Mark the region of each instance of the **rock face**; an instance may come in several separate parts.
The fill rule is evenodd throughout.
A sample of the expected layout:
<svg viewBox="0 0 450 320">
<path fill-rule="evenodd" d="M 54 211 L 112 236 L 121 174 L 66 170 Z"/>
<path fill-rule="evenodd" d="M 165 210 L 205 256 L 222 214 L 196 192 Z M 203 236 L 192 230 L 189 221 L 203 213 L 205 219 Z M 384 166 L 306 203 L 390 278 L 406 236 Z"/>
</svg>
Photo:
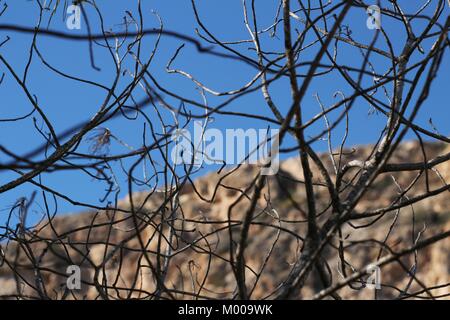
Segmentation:
<svg viewBox="0 0 450 320">
<path fill-rule="evenodd" d="M 229 261 L 230 253 L 236 253 L 236 247 L 230 248 L 230 243 L 239 243 L 240 223 L 251 201 L 244 193 L 253 193 L 251 187 L 258 169 L 251 166 L 242 166 L 236 170 L 210 174 L 198 179 L 192 184 L 186 183 L 171 203 L 164 203 L 164 192 L 137 193 L 118 203 L 119 210 L 95 211 L 58 217 L 40 224 L 21 239 L 1 243 L 3 252 L 0 270 L 0 294 L 2 298 L 12 298 L 19 294 L 26 298 L 39 298 L 45 295 L 53 299 L 103 299 L 148 298 L 161 291 L 162 286 L 156 281 L 155 272 L 160 275 L 160 282 L 172 292 L 170 298 L 189 299 L 196 295 L 200 297 L 232 298 L 236 289 L 236 280 Z M 253 223 L 250 227 L 246 251 L 246 277 L 248 288 L 253 288 L 251 299 L 265 298 L 283 282 L 298 257 L 306 230 L 305 221 L 306 204 L 299 158 L 292 158 L 282 162 L 279 174 L 268 178 L 256 206 Z M 344 241 L 346 266 L 342 269 L 337 250 L 330 246 L 323 253 L 335 281 L 376 261 L 389 253 L 375 244 L 375 240 L 397 251 L 411 246 L 416 241 L 450 229 L 450 199 L 448 191 L 397 211 L 389 211 L 379 219 L 361 219 L 356 226 L 344 225 L 341 230 Z M 450 258 L 450 239 L 448 238 L 381 268 L 381 290 L 362 288 L 360 283 L 345 287 L 338 292 L 343 299 L 372 299 L 376 295 L 381 299 L 398 298 L 405 289 L 409 293 L 422 291 L 422 286 L 435 287 L 430 294 L 436 297 L 446 298 L 450 289 Z M 450 182 L 450 160 L 418 176 L 419 171 L 385 174 L 379 177 L 355 209 L 356 213 L 368 212 L 389 206 L 417 178 L 417 183 L 403 195 L 403 200 L 423 194 L 429 188 L 434 190 Z M 418 143 L 410 141 L 400 146 L 389 163 L 421 162 L 424 155 Z M 318 169 L 313 167 L 316 198 L 320 224 L 329 212 L 329 197 Z M 308 299 L 324 287 L 315 270 L 298 297 Z M 81 273 L 81 289 L 67 290 L 67 268 L 71 265 L 79 266 Z M 353 160 L 365 160 L 372 148 L 362 146 L 345 152 L 343 163 Z M 424 151 L 428 160 L 446 154 L 450 149 L 440 144 L 427 144 Z M 329 156 L 324 155 L 321 159 L 332 172 L 332 164 Z M 339 240 L 337 235 L 332 244 L 337 247 Z M 413 267 L 410 277 L 404 269 Z M 358 229 L 365 224 L 369 224 L 367 228 Z M 429 297 L 425 291 L 420 297 Z"/>
</svg>

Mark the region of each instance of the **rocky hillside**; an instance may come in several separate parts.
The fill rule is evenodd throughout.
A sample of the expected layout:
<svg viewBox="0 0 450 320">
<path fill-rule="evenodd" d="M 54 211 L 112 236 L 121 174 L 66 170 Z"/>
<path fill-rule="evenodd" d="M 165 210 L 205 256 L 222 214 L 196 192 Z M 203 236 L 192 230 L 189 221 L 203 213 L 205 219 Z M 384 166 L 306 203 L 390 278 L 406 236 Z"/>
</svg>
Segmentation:
<svg viewBox="0 0 450 320">
<path fill-rule="evenodd" d="M 40 285 L 38 280 L 42 279 L 46 293 L 52 298 L 143 298 L 155 291 L 156 284 L 150 268 L 166 269 L 164 285 L 173 290 L 173 298 L 192 298 L 184 292 L 217 298 L 231 298 L 235 289 L 235 277 L 229 262 L 230 248 L 230 236 L 237 242 L 240 234 L 240 222 L 250 202 L 246 192 L 252 184 L 257 170 L 254 166 L 243 166 L 235 171 L 214 172 L 184 185 L 173 203 L 163 203 L 165 192 L 139 193 L 119 202 L 118 210 L 96 211 L 58 217 L 42 223 L 25 236 L 28 241 L 17 240 L 1 243 L 4 253 L 3 262 L 0 268 L 0 293 L 3 298 L 10 298 L 18 293 L 31 298 L 40 296 L 33 288 Z M 246 277 L 254 299 L 265 298 L 282 283 L 300 253 L 302 238 L 306 233 L 305 218 L 306 204 L 299 158 L 292 158 L 282 162 L 279 175 L 269 177 L 259 199 L 249 234 L 246 261 L 248 266 Z M 341 228 L 345 246 L 346 274 L 358 270 L 388 254 L 375 242 L 384 243 L 396 251 L 410 247 L 416 241 L 450 229 L 450 197 L 448 191 L 398 210 L 389 211 L 378 219 L 362 219 L 352 226 L 348 225 Z M 375 295 L 381 299 L 399 298 L 406 287 L 408 293 L 421 292 L 423 287 L 437 287 L 418 296 L 425 298 L 432 296 L 446 298 L 450 291 L 450 239 L 448 238 L 401 259 L 402 264 L 395 262 L 381 268 L 382 289 L 378 290 L 363 287 L 358 283 L 343 288 L 337 293 L 344 299 L 372 299 Z M 405 191 L 401 201 L 423 194 L 428 188 L 435 190 L 450 182 L 450 160 L 418 176 L 419 171 L 397 172 L 381 175 L 355 209 L 355 214 L 388 208 Z M 389 163 L 422 162 L 424 154 L 417 142 L 408 142 L 401 145 Z M 317 205 L 321 223 L 329 213 L 329 197 L 317 168 L 313 168 Z M 323 253 L 335 282 L 343 278 L 343 270 L 339 262 L 338 235 Z M 80 290 L 66 290 L 66 270 L 69 264 L 81 266 L 82 282 Z M 310 298 L 324 287 L 319 275 L 314 271 L 298 298 Z M 367 146 L 361 146 L 345 152 L 343 163 L 357 159 L 364 160 L 372 149 Z M 426 144 L 426 159 L 431 159 L 449 152 L 450 148 L 442 144 Z M 333 165 L 328 154 L 321 157 L 331 172 Z M 155 259 L 158 252 L 169 258 Z M 412 278 L 405 270 L 404 266 L 411 269 Z M 13 266 L 17 271 L 16 275 L 10 270 Z"/>
</svg>

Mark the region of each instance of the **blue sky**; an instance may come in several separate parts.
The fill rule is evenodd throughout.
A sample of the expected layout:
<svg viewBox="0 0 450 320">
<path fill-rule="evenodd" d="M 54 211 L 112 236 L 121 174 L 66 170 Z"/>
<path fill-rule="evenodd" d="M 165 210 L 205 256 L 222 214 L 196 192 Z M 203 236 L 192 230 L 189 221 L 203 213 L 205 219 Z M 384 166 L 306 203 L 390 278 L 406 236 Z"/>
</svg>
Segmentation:
<svg viewBox="0 0 450 320">
<path fill-rule="evenodd" d="M 29 70 L 27 85 L 49 117 L 56 131 L 60 132 L 93 116 L 104 98 L 105 91 L 60 77 L 45 67 L 35 55 Z M 95 71 L 90 66 L 87 43 L 62 40 L 39 36 L 37 42 L 40 52 L 51 65 L 68 74 L 110 85 L 115 73 L 110 57 L 103 49 L 94 48 L 95 61 L 102 71 Z M 224 91 L 236 89 L 248 82 L 255 74 L 255 70 L 242 63 L 199 54 L 192 45 L 187 44 L 172 67 L 187 70 L 213 90 Z M 249 38 L 243 19 L 242 0 L 218 1 L 198 1 L 199 13 L 205 24 L 220 40 L 229 41 Z M 156 11 L 162 19 L 166 29 L 194 36 L 197 26 L 189 0 L 143 0 L 143 11 L 147 28 L 158 27 L 158 21 L 151 11 Z M 446 53 L 439 75 L 435 82 L 430 96 L 422 108 L 416 122 L 430 130 L 434 130 L 427 121 L 431 118 L 441 134 L 448 135 L 450 114 L 447 95 L 450 88 L 450 62 Z M 105 186 L 78 172 L 48 173 L 40 177 L 43 183 L 78 201 L 101 204 L 99 199 L 103 197 Z M 159 50 L 149 71 L 163 84 L 178 94 L 200 101 L 201 97 L 192 82 L 180 76 L 165 73 L 165 65 L 182 41 L 177 39 L 163 37 Z M 385 123 L 385 117 L 370 112 L 370 106 L 364 100 L 357 100 L 351 112 L 350 133 L 346 145 L 374 143 Z M 0 144 L 17 153 L 24 154 L 41 144 L 43 140 L 38 134 L 31 117 L 19 122 L 0 122 Z M 303 101 L 304 118 L 308 119 L 321 110 L 312 94 L 318 93 L 325 107 L 337 101 L 332 95 L 339 90 L 347 94 L 353 93 L 336 71 L 313 82 Z M 0 86 L 0 118 L 14 118 L 28 113 L 32 107 L 24 94 L 4 65 L 0 63 L 0 74 L 5 73 L 4 81 Z M 22 76 L 28 57 L 32 36 L 0 31 L 0 44 L 8 34 L 11 40 L 0 49 L 0 53 Z M 8 8 L 0 19 L 0 24 L 14 24 L 35 27 L 38 17 L 38 10 L 35 1 L 15 0 L 7 1 Z M 35 221 L 42 215 L 44 204 L 41 191 L 28 183 L 0 195 L 0 224 L 4 222 L 11 206 L 21 197 L 29 197 L 34 190 L 38 191 L 30 221 Z M 106 125 L 119 139 L 138 149 L 142 144 L 142 130 L 145 121 L 141 118 L 131 121 L 121 118 L 110 122 Z M 98 0 L 97 4 L 104 15 L 105 27 L 119 30 L 125 10 L 137 13 L 136 1 L 125 0 L 109 1 Z M 352 8 L 344 23 L 352 28 L 352 37 L 364 43 L 369 43 L 375 32 L 366 28 L 367 15 L 363 9 Z M 260 91 L 233 102 L 226 110 L 253 113 L 273 117 L 265 103 Z M 219 115 L 210 126 L 223 130 L 227 128 L 266 128 L 268 124 L 261 121 Z M 273 21 L 278 1 L 257 0 L 258 27 L 269 26 Z M 291 102 L 289 85 L 284 79 L 271 86 L 271 91 L 282 112 L 287 112 Z M 358 67 L 361 60 L 359 52 L 341 43 L 338 62 Z M 54 17 L 49 29 L 86 35 L 86 27 L 83 20 L 81 30 L 68 30 L 63 19 L 62 5 Z M 402 25 L 384 18 L 383 27 L 392 39 L 406 39 Z M 60 214 L 85 210 L 58 198 L 57 205 L 51 200 L 49 206 Z M 265 50 L 282 50 L 283 38 L 270 38 L 266 36 L 262 39 Z M 388 60 L 372 54 L 374 65 L 378 72 L 384 72 L 388 65 Z M 118 180 L 121 190 L 118 198 L 123 198 L 127 193 L 125 176 L 120 173 L 120 166 L 116 163 L 118 172 Z M 421 1 L 399 1 L 406 12 L 413 12 L 419 8 Z M 0 171 L 0 186 L 18 177 L 15 173 Z M 324 128 L 324 121 L 319 121 L 308 130 L 306 134 L 311 136 Z M 99 27 L 93 10 L 87 8 L 94 33 L 98 33 Z M 144 41 L 144 52 L 149 53 L 155 42 L 155 36 L 149 36 Z M 129 151 L 121 144 L 113 142 L 110 150 L 111 154 Z M 311 59 L 317 50 L 317 45 L 301 54 L 304 60 Z M 336 129 L 335 144 L 340 142 L 344 131 L 342 126 Z M 326 151 L 326 141 L 314 143 L 314 148 L 319 151 Z M 208 95 L 209 105 L 216 105 L 224 99 Z M 248 50 L 246 45 L 239 45 L 240 51 L 254 58 L 254 51 Z M 393 42 L 396 55 L 400 52 L 402 42 Z M 80 145 L 80 150 L 89 151 L 88 142 Z M 420 33 L 424 24 L 418 23 L 415 32 Z M 378 47 L 388 49 L 383 41 L 378 41 Z M 431 42 L 427 41 L 423 43 L 425 50 L 429 49 Z M 0 153 L 0 163 L 9 159 Z M 50 17 L 48 12 L 44 16 L 44 26 Z M 199 175 L 215 169 L 210 167 L 204 169 Z M 370 85 L 372 79 L 366 78 L 363 84 Z M 124 76 L 119 87 L 128 83 Z M 42 119 L 36 116 L 38 125 L 42 126 Z M 387 102 L 381 92 L 377 97 Z M 381 5 L 388 5 L 388 1 L 381 1 Z M 297 155 L 293 153 L 282 156 L 287 157 Z M 176 105 L 176 100 L 167 99 Z M 33 160 L 43 159 L 41 155 Z M 151 118 L 156 116 L 149 111 Z M 418 55 L 412 59 L 422 58 Z"/>
</svg>

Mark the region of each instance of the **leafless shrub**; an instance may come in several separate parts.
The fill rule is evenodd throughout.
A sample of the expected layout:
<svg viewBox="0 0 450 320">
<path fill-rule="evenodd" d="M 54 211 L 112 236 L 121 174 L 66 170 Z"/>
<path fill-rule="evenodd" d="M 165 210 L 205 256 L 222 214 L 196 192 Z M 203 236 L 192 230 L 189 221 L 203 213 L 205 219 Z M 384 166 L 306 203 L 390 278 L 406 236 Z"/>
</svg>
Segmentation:
<svg viewBox="0 0 450 320">
<path fill-rule="evenodd" d="M 7 209 L 7 220 L 0 228 L 0 275 L 13 289 L 2 298 L 33 299 L 132 298 L 149 299 L 212 298 L 245 299 L 341 298 L 346 289 L 355 293 L 364 290 L 371 275 L 370 263 L 382 269 L 395 264 L 381 279 L 382 290 L 390 290 L 386 296 L 397 298 L 443 298 L 449 296 L 449 282 L 429 285 L 419 277 L 422 259 L 429 247 L 448 240 L 450 230 L 442 228 L 430 236 L 416 221 L 415 208 L 420 208 L 421 216 L 430 213 L 422 204 L 449 191 L 448 178 L 440 170 L 449 163 L 448 137 L 415 121 L 432 90 L 449 46 L 448 32 L 450 24 L 445 0 L 424 1 L 417 12 L 406 12 L 397 1 L 380 1 L 381 17 L 404 29 L 404 35 L 394 34 L 383 27 L 371 31 L 372 41 L 361 43 L 345 23 L 350 11 L 363 13 L 370 4 L 363 1 L 299 1 L 279 0 L 272 25 L 261 27 L 256 0 L 243 0 L 244 26 L 249 33 L 246 39 L 225 41 L 210 31 L 196 0 L 191 0 L 192 14 L 197 23 L 195 36 L 169 30 L 157 14 L 158 28 L 148 27 L 147 21 L 156 15 L 143 10 L 141 0 L 133 1 L 137 10 L 124 12 L 124 20 L 118 32 L 103 26 L 103 13 L 95 0 L 78 1 L 86 28 L 82 34 L 55 30 L 52 25 L 53 18 L 71 2 L 36 0 L 39 21 L 34 28 L 1 23 L 8 6 L 0 8 L 0 57 L 2 74 L 0 86 L 13 83 L 27 98 L 32 111 L 18 118 L 1 118 L 0 123 L 13 122 L 20 126 L 34 116 L 36 134 L 42 138 L 42 145 L 31 146 L 28 153 L 8 149 L 0 143 L 0 172 L 17 174 L 0 184 L 0 194 L 13 191 L 26 184 L 32 184 L 39 192 L 31 197 L 17 194 L 18 201 Z M 175 142 L 171 136 L 198 120 L 206 127 L 220 117 L 263 121 L 266 127 L 279 129 L 280 153 L 298 152 L 298 176 L 282 170 L 275 176 L 261 175 L 262 166 L 223 167 L 198 184 L 192 176 L 201 169 L 192 164 L 174 165 L 170 152 Z M 89 119 L 60 133 L 28 83 L 34 62 L 40 64 L 62 79 L 103 92 L 103 102 L 88 115 Z M 98 52 L 108 52 L 114 69 L 109 85 L 69 73 L 46 58 L 39 43 L 44 39 L 88 43 L 86 58 L 93 70 L 104 71 L 99 68 Z M 214 58 L 220 64 L 238 64 L 249 73 L 247 83 L 222 91 L 202 82 L 193 71 L 182 70 L 178 62 L 189 47 L 197 50 L 195 59 Z M 351 112 L 362 101 L 386 120 L 379 139 L 365 155 L 346 148 Z M 105 193 L 100 202 L 84 203 L 47 185 L 41 176 L 68 172 L 88 176 L 104 187 Z M 334 92 L 335 103 L 328 105 L 318 93 L 315 97 L 317 113 L 312 118 L 305 99 L 312 83 L 331 73 L 339 80 Z M 184 95 L 150 70 L 155 58 L 167 60 L 166 75 L 192 80 L 199 99 Z M 2 52 L 18 34 L 30 35 L 29 59 L 18 69 Z M 402 142 L 410 131 L 417 135 L 420 153 L 397 162 L 391 160 L 403 147 Z M 67 286 L 66 268 L 71 265 L 82 266 L 82 291 L 72 290 Z M 127 143 L 109 125 L 114 122 L 142 136 L 140 147 Z M 64 201 L 90 212 L 79 216 L 56 217 L 58 201 Z M 248 110 L 232 108 L 238 102 L 253 94 L 261 94 L 266 104 Z M 27 223 L 27 213 L 39 196 L 43 218 L 37 223 Z M 279 102 L 272 89 L 276 85 L 290 89 L 291 96 L 288 104 Z M 183 44 L 173 52 L 160 50 L 161 42 L 170 38 Z M 343 48 L 357 57 L 352 65 L 341 62 L 340 52 Z M 319 156 L 313 145 L 323 140 L 328 143 L 328 153 Z M 438 150 L 426 151 L 425 139 L 440 143 Z M 411 228 L 405 231 L 397 226 L 402 219 L 409 221 Z M 382 222 L 383 238 L 376 237 L 373 230 Z M 380 190 L 390 190 L 385 204 L 381 202 Z M 128 196 L 123 202 L 118 199 L 125 185 Z M 325 126 L 321 131 L 306 131 L 321 123 Z M 448 277 L 448 269 L 439 274 Z"/>
</svg>

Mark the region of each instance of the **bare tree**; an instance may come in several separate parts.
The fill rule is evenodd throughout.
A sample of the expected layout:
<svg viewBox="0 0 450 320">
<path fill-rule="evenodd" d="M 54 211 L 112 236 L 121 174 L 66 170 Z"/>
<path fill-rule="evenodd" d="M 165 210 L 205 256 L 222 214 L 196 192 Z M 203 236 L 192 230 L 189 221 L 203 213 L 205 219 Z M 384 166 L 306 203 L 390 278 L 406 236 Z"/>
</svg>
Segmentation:
<svg viewBox="0 0 450 320">
<path fill-rule="evenodd" d="M 375 273 L 395 263 L 400 269 L 403 288 L 390 280 L 374 279 L 390 298 L 448 298 L 449 282 L 430 286 L 419 277 L 421 255 L 427 248 L 449 239 L 450 230 L 441 229 L 426 238 L 422 226 L 416 227 L 416 208 L 430 199 L 449 192 L 448 178 L 439 171 L 450 159 L 449 138 L 435 128 L 429 129 L 417 120 L 419 112 L 426 108 L 436 80 L 448 50 L 450 21 L 445 0 L 423 0 L 416 11 L 405 10 L 398 1 L 380 1 L 366 17 L 367 1 L 277 1 L 271 24 L 265 26 L 256 0 L 242 0 L 243 26 L 249 35 L 245 39 L 223 40 L 209 28 L 197 0 L 190 0 L 195 33 L 172 31 L 158 14 L 146 11 L 141 0 L 131 1 L 120 25 L 110 29 L 98 1 L 34 1 L 38 21 L 34 27 L 1 23 L 13 4 L 0 1 L 0 90 L 7 85 L 19 88 L 29 104 L 29 112 L 17 117 L 0 119 L 11 130 L 10 137 L 31 123 L 42 144 L 29 146 L 24 155 L 19 147 L 7 148 L 0 139 L 0 174 L 8 174 L 0 183 L 0 194 L 15 192 L 18 200 L 6 210 L 7 217 L 0 227 L 0 275 L 15 285 L 10 293 L 2 293 L 3 298 L 30 299 L 133 299 L 255 299 L 342 298 L 342 290 L 364 291 Z M 193 180 L 205 166 L 196 166 L 196 157 L 211 157 L 193 142 L 181 157 L 191 159 L 181 164 L 173 162 L 172 149 L 195 120 L 201 122 L 202 136 L 215 120 L 232 118 L 262 123 L 264 128 L 278 128 L 276 149 L 271 150 L 270 159 L 279 154 L 297 154 L 298 176 L 290 174 L 283 165 L 275 176 L 262 174 L 273 162 L 250 166 L 247 160 L 232 167 L 223 159 L 211 159 L 217 169 L 199 184 Z M 102 92 L 102 101 L 83 121 L 62 131 L 29 83 L 35 64 L 69 83 Z M 361 103 L 386 121 L 375 144 L 363 153 L 345 147 L 351 132 L 352 111 Z M 92 79 L 73 74 L 48 59 L 41 45 L 45 41 L 87 44 L 85 59 L 92 69 Z M 231 89 L 216 89 L 205 82 L 189 64 L 190 58 L 239 66 L 248 81 Z M 71 174 L 91 178 L 105 194 L 98 202 L 83 202 L 50 186 L 45 179 L 56 174 L 61 181 Z M 55 19 L 71 5 L 81 13 L 82 33 L 55 28 Z M 28 57 L 18 68 L 4 52 L 16 37 L 25 34 L 29 40 Z M 314 94 L 316 105 L 310 106 L 311 87 L 332 76 L 337 82 L 332 94 L 336 102 L 329 104 L 321 100 L 330 90 Z M 358 14 L 375 27 L 362 42 L 347 23 L 350 14 Z M 392 161 L 404 149 L 403 142 L 411 131 L 417 138 L 419 152 L 400 162 Z M 73 265 L 81 267 L 81 289 L 70 288 L 66 268 Z M 87 214 L 62 217 L 57 216 L 59 202 L 69 203 Z M 391 241 L 400 232 L 396 226 L 402 218 L 410 221 L 409 240 Z M 192 82 L 192 95 L 181 93 L 167 78 Z M 254 96 L 262 97 L 261 104 L 247 110 L 234 107 Z M 38 202 L 42 220 L 29 222 L 30 210 Z M 120 125 L 140 139 L 131 142 L 121 136 Z M 160 48 L 168 39 L 180 44 L 173 52 Z M 99 56 L 109 58 L 113 70 L 100 69 Z M 23 185 L 32 185 L 35 191 L 30 197 L 19 192 Z M 319 155 L 316 145 L 325 140 L 328 151 Z M 381 242 L 373 233 L 383 221 Z M 94 73 L 108 74 L 108 81 L 98 81 Z M 368 251 L 367 260 L 354 258 L 360 251 Z M 377 200 L 386 189 L 388 204 Z M 278 90 L 290 90 L 289 100 Z M 166 61 L 162 77 L 160 59 Z M 437 288 L 448 293 L 435 295 Z M 125 191 L 126 200 L 118 200 Z M 321 285 L 312 285 L 317 278 Z"/>
</svg>

